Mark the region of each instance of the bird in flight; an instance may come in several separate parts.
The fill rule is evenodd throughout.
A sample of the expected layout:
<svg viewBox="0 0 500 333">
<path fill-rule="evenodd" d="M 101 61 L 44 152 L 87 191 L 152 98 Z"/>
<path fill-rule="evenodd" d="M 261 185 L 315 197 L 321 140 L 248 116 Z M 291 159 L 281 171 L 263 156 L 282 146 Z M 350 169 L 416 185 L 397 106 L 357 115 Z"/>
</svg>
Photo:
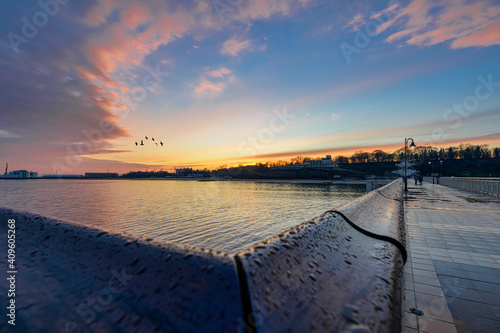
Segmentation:
<svg viewBox="0 0 500 333">
<path fill-rule="evenodd" d="M 163 141 L 160 140 L 159 142 L 153 137 L 151 137 L 151 139 L 155 144 L 157 146 L 161 145 L 159 146 L 163 147 L 164 145 Z M 144 141 L 144 139 L 140 140 L 140 144 L 138 144 L 137 140 L 135 143 L 136 146 L 141 145 L 141 146 L 145 146 Z M 149 140 L 148 136 L 144 136 L 145 140 Z"/>
</svg>

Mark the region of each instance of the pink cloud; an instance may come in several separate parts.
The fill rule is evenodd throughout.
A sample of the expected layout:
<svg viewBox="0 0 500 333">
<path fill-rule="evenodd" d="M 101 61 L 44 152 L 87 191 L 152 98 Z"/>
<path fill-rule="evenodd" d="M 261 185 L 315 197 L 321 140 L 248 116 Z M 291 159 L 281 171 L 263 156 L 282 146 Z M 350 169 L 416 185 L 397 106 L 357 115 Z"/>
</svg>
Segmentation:
<svg viewBox="0 0 500 333">
<path fill-rule="evenodd" d="M 203 78 L 204 79 L 201 79 L 197 86 L 194 87 L 194 93 L 199 97 L 215 97 L 221 94 L 225 88 L 225 84 L 221 83 L 217 83 L 211 82 Z"/>
<path fill-rule="evenodd" d="M 237 6 L 232 6 L 231 11 L 226 13 L 229 19 L 225 21 L 221 21 L 210 2 L 199 1 L 193 6 L 173 1 L 147 1 L 135 5 L 131 1 L 111 0 L 97 0 L 97 4 L 91 7 L 84 17 L 84 23 L 93 28 L 80 52 L 86 60 L 76 70 L 79 77 L 92 83 L 96 97 L 94 103 L 109 112 L 128 108 L 125 96 L 131 92 L 134 79 L 134 70 L 142 66 L 145 58 L 163 46 L 189 34 L 204 36 L 207 30 L 220 28 L 235 21 L 248 23 L 250 20 L 267 18 L 273 15 L 288 15 L 292 10 L 306 5 L 308 1 L 288 0 L 281 1 L 261 0 L 244 2 Z M 219 96 L 235 78 L 229 69 L 222 67 L 204 73 L 192 87 L 194 98 L 211 98 Z M 224 43 L 221 53 L 233 56 L 252 50 L 254 46 L 252 40 L 232 38 Z M 136 28 L 142 26 L 141 30 Z"/>
<path fill-rule="evenodd" d="M 451 48 L 461 48 L 475 46 L 487 46 L 500 44 L 498 24 L 500 13 L 500 5 L 495 4 L 488 1 L 444 0 L 439 1 L 423 0 L 414 0 L 385 23 L 380 26 L 379 32 L 385 31 L 391 27 L 399 30 L 386 38 L 387 43 L 399 40 L 403 40 L 408 44 L 427 46 L 451 41 Z"/>
<path fill-rule="evenodd" d="M 237 38 L 231 38 L 223 43 L 223 45 L 220 51 L 220 53 L 225 55 L 236 56 L 240 53 L 244 51 L 252 51 L 253 49 L 252 41 L 249 39 L 244 40 L 240 40 Z"/>
<path fill-rule="evenodd" d="M 210 71 L 210 75 L 221 78 L 227 75 L 231 74 L 232 71 L 224 67 L 221 67 L 218 69 Z"/>
<path fill-rule="evenodd" d="M 340 115 L 338 114 L 333 113 L 332 115 L 331 113 L 331 120 L 336 120 L 340 118 Z"/>
<path fill-rule="evenodd" d="M 404 30 L 403 30 L 393 34 L 388 37 L 387 37 L 386 41 L 390 43 L 395 40 L 402 38 L 405 36 L 410 35 L 414 32 L 417 31 L 418 28 L 412 28 Z"/>
<path fill-rule="evenodd" d="M 88 58 L 92 67 L 88 71 L 94 71 L 94 75 L 99 76 L 112 75 L 115 71 L 122 70 L 141 65 L 145 57 L 160 46 L 165 45 L 183 36 L 195 25 L 195 21 L 186 8 L 178 7 L 174 10 L 168 2 L 163 3 L 164 8 L 155 8 L 153 2 L 145 2 L 140 5 L 134 4 L 130 5 L 126 2 L 114 0 L 100 0 L 98 5 L 92 8 L 87 15 L 85 22 L 91 26 L 98 24 L 107 23 L 95 34 L 90 35 L 84 51 Z M 118 12 L 121 22 L 108 21 L 107 17 L 113 12 Z M 150 22 L 141 32 L 135 31 L 136 27 Z"/>
<path fill-rule="evenodd" d="M 232 74 L 232 71 L 224 67 L 220 67 L 220 68 L 212 70 L 207 71 L 204 75 L 201 76 L 196 85 L 192 85 L 194 97 L 199 98 L 214 98 L 218 96 L 223 93 L 228 84 L 234 82 L 235 78 Z M 206 78 L 208 77 L 213 77 L 210 79 Z"/>
<path fill-rule="evenodd" d="M 135 83 L 133 70 L 142 66 L 145 57 L 155 51 L 162 45 L 166 45 L 188 33 L 196 23 L 187 10 L 180 7 L 174 11 L 169 8 L 153 11 L 150 3 L 145 3 L 140 6 L 119 2 L 115 2 L 115 6 L 110 12 L 117 12 L 121 21 L 117 22 L 113 21 L 99 27 L 99 33 L 89 35 L 82 52 L 88 61 L 88 65 L 81 65 L 77 70 L 81 77 L 100 87 L 101 93 L 114 100 L 105 104 L 109 111 L 124 110 L 130 107 L 128 95 L 134 90 L 131 85 Z M 110 10 L 110 0 L 104 0 L 101 5 L 96 7 L 104 11 L 104 18 Z M 144 25 L 144 30 L 136 31 L 137 25 Z M 88 19 L 90 24 L 96 24 L 95 20 Z"/>
<path fill-rule="evenodd" d="M 149 16 L 150 16 L 148 11 L 144 6 L 140 6 L 136 4 L 129 7 L 130 8 L 122 13 L 122 21 L 125 27 L 130 30 L 134 29 L 138 26 L 147 22 Z"/>
<path fill-rule="evenodd" d="M 498 23 L 488 23 L 484 25 L 484 29 L 478 29 L 478 31 L 472 34 L 455 40 L 452 44 L 453 49 L 469 47 L 474 46 L 488 46 L 493 45 L 500 44 L 500 22 Z"/>
<path fill-rule="evenodd" d="M 401 20 L 401 18 L 407 18 L 407 24 L 403 31 L 398 32 L 398 37 L 403 37 L 413 32 L 415 27 L 421 27 L 429 23 L 429 19 L 427 16 L 429 9 L 427 0 L 413 0 L 407 7 L 403 8 L 399 6 L 392 5 L 372 15 L 372 18 L 382 17 L 385 15 L 389 15 L 389 19 L 385 23 L 381 24 L 378 30 L 379 34 Z M 396 37 L 392 37 L 393 40 Z"/>
<path fill-rule="evenodd" d="M 360 29 L 365 23 L 365 19 L 364 15 L 360 14 L 356 14 L 347 24 L 345 27 L 351 27 L 351 31 L 356 31 Z"/>
<path fill-rule="evenodd" d="M 117 5 L 118 1 L 114 0 L 100 0 L 96 5 L 91 8 L 85 17 L 85 23 L 90 26 L 98 26 L 106 22 L 107 18 L 113 11 Z"/>
<path fill-rule="evenodd" d="M 88 41 L 83 51 L 87 58 L 90 66 L 80 68 L 80 73 L 87 78 L 92 78 L 92 82 L 99 82 L 108 89 L 117 89 L 123 92 L 127 92 L 126 83 L 116 75 L 125 73 L 129 70 L 142 64 L 146 56 L 157 50 L 160 46 L 165 45 L 188 34 L 209 29 L 218 29 L 225 24 L 229 24 L 233 21 L 246 21 L 267 18 L 275 14 L 288 15 L 292 9 L 307 5 L 309 1 L 301 0 L 286 0 L 282 1 L 258 0 L 242 3 L 232 7 L 226 14 L 230 19 L 226 22 L 221 22 L 211 3 L 198 1 L 194 7 L 180 5 L 174 1 L 146 1 L 139 4 L 133 4 L 129 1 L 111 0 L 98 0 L 96 5 L 89 10 L 84 17 L 84 22 L 89 26 L 99 28 L 95 34 L 89 35 Z M 245 51 L 252 50 L 254 46 L 251 40 L 242 40 L 234 38 L 225 42 L 220 53 L 235 56 Z M 121 18 L 119 22 L 109 19 L 115 13 Z M 139 32 L 135 29 L 140 25 L 145 25 L 144 30 Z"/>
</svg>

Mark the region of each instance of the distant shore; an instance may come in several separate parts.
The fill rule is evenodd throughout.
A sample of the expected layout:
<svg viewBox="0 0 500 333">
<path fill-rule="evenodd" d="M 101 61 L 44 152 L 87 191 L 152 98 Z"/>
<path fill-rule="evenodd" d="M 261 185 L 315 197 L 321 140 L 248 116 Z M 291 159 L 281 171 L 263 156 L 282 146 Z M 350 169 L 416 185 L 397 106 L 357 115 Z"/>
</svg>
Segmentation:
<svg viewBox="0 0 500 333">
<path fill-rule="evenodd" d="M 40 179 L 47 180 L 64 180 L 62 181 L 71 180 L 155 180 L 170 181 L 174 180 L 187 181 L 202 181 L 200 182 L 219 181 L 244 182 L 269 183 L 285 183 L 308 184 L 347 184 L 362 185 L 366 184 L 366 180 L 359 180 L 359 179 L 347 181 L 348 180 L 309 179 L 259 179 L 227 178 L 152 178 L 154 177 L 148 178 L 40 178 L 23 179 L 13 178 L 0 178 L 0 180 L 33 180 L 31 179 L 40 180 Z"/>
<path fill-rule="evenodd" d="M 307 179 L 233 179 L 226 179 L 230 181 L 253 182 L 264 183 L 287 183 L 308 184 L 306 183 L 313 184 L 348 184 L 365 185 L 367 180 L 353 180 L 349 181 L 343 180 L 329 180 Z"/>
<path fill-rule="evenodd" d="M 255 179 L 247 178 L 249 179 L 241 178 L 125 178 L 131 180 L 171 180 L 194 181 L 208 182 L 211 181 L 219 181 L 242 182 L 269 183 L 285 183 L 308 184 L 346 184 L 365 185 L 367 180 L 353 180 L 349 181 L 343 180 L 313 179 Z"/>
</svg>

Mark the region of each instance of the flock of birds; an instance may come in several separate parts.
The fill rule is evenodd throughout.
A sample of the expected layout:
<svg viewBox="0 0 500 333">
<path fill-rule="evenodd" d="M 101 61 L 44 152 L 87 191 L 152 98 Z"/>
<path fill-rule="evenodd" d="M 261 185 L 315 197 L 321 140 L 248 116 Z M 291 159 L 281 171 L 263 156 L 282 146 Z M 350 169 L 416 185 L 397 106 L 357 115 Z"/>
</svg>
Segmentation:
<svg viewBox="0 0 500 333">
<path fill-rule="evenodd" d="M 160 145 L 162 148 L 164 144 L 162 141 L 156 142 L 155 143 L 155 138 L 153 137 L 151 139 L 156 145 L 156 146 Z M 135 144 L 137 146 L 139 145 L 143 146 L 145 145 L 143 141 L 144 141 L 144 139 L 140 141 L 140 144 L 136 141 Z M 145 136 L 145 140 L 149 140 L 147 136 Z"/>
</svg>

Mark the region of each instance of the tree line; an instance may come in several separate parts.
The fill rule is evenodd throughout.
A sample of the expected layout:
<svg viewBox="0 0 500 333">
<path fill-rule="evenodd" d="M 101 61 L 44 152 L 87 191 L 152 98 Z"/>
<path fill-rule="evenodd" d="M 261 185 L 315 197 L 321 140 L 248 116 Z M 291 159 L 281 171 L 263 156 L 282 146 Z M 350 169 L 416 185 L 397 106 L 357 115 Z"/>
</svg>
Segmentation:
<svg viewBox="0 0 500 333">
<path fill-rule="evenodd" d="M 475 159 L 500 158 L 500 147 L 491 148 L 485 144 L 481 145 L 463 144 L 459 145 L 446 148 L 440 148 L 429 146 L 418 146 L 412 149 L 407 149 L 407 159 L 415 161 L 451 160 L 458 159 Z M 332 159 L 339 164 L 362 163 L 399 162 L 404 159 L 404 147 L 393 152 L 386 152 L 380 149 L 369 152 L 358 150 L 350 156 L 337 155 Z M 275 162 L 259 163 L 256 166 L 266 166 L 268 167 L 301 164 L 309 160 L 320 160 L 320 158 L 297 156 L 290 161 L 280 160 Z M 217 169 L 228 168 L 225 164 Z"/>
<path fill-rule="evenodd" d="M 461 145 L 444 148 L 438 148 L 430 146 L 418 146 L 412 149 L 407 149 L 407 158 L 414 161 L 452 160 L 459 159 L 467 160 L 472 159 L 500 158 L 500 147 L 491 148 L 487 145 L 459 144 Z M 338 156 L 334 159 L 339 163 L 359 163 L 382 162 L 397 162 L 404 159 L 404 147 L 391 153 L 387 153 L 382 150 L 375 150 L 369 154 L 369 152 L 357 151 L 349 157 Z"/>
</svg>

